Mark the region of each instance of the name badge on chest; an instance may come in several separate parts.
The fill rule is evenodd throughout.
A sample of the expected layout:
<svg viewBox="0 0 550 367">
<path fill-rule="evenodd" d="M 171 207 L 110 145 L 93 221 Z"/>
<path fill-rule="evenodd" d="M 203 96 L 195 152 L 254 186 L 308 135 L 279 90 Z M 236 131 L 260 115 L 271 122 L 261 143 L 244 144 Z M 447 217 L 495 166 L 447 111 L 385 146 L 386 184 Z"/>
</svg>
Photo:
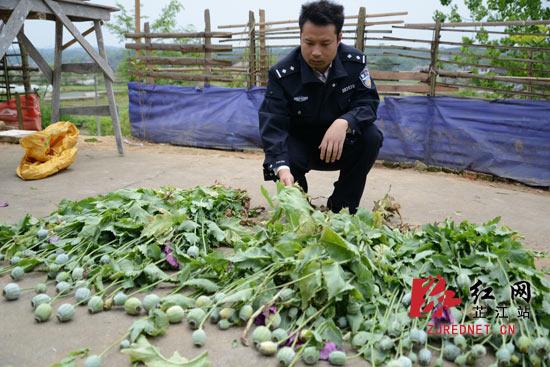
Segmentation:
<svg viewBox="0 0 550 367">
<path fill-rule="evenodd" d="M 352 85 L 347 86 L 342 89 L 342 93 L 345 93 L 355 88 L 355 84 L 350 84 Z"/>
<path fill-rule="evenodd" d="M 304 102 L 308 100 L 310 98 L 307 96 L 298 96 L 294 97 L 294 100 L 298 102 Z"/>
</svg>

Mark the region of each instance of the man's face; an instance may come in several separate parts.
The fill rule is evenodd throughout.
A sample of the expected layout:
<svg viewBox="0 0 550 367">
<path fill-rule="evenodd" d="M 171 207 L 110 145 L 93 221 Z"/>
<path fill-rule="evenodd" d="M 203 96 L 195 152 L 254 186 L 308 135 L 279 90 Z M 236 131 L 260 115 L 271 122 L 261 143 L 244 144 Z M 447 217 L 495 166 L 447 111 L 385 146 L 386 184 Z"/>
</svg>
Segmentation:
<svg viewBox="0 0 550 367">
<path fill-rule="evenodd" d="M 335 57 L 336 56 L 337 48 L 342 38 L 342 32 L 337 36 L 335 25 L 332 24 L 321 26 L 316 25 L 309 21 L 306 21 L 303 26 L 300 37 L 301 53 L 308 65 L 314 69 L 321 72 L 325 72 L 328 67 Z"/>
</svg>

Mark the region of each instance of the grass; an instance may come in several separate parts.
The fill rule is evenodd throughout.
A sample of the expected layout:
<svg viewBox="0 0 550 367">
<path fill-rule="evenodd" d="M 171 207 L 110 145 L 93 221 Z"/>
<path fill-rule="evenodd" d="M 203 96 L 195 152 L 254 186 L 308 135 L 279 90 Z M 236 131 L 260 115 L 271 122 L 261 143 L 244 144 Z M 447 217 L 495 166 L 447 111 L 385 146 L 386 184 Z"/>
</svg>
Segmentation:
<svg viewBox="0 0 550 367">
<path fill-rule="evenodd" d="M 61 121 L 69 121 L 76 125 L 82 135 L 97 135 L 96 120 L 96 116 L 80 116 L 62 115 L 60 118 Z M 123 136 L 131 136 L 131 129 L 129 120 L 128 101 L 128 96 L 127 92 L 115 95 L 116 103 L 118 108 L 121 131 Z M 51 124 L 51 100 L 41 101 L 42 127 L 44 128 Z M 101 135 L 114 135 L 111 118 L 108 116 L 99 116 Z M 94 100 L 73 100 L 71 101 L 62 101 L 61 104 L 64 107 L 83 105 L 93 105 Z M 106 96 L 99 97 L 99 104 L 104 105 L 108 104 Z"/>
</svg>

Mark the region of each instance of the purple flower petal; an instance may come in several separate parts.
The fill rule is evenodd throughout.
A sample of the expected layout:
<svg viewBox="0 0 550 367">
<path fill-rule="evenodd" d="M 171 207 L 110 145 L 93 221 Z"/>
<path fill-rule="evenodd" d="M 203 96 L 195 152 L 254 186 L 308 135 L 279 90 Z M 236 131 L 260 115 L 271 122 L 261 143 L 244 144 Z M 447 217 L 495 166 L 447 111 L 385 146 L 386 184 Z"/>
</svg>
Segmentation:
<svg viewBox="0 0 550 367">
<path fill-rule="evenodd" d="M 293 344 L 298 334 L 294 333 L 286 340 L 285 345 L 286 346 L 291 347 Z M 295 344 L 295 346 L 299 346 L 303 344 L 303 342 L 298 339 Z"/>
<path fill-rule="evenodd" d="M 179 269 L 179 264 L 177 260 L 172 254 L 173 251 L 172 248 L 167 245 L 165 245 L 163 251 L 166 255 L 166 260 L 173 268 L 178 269 Z"/>
<path fill-rule="evenodd" d="M 323 347 L 320 351 L 320 359 L 323 360 L 328 360 L 329 358 L 330 353 L 334 351 L 341 351 L 342 349 L 338 347 L 335 343 L 328 341 L 330 342 L 325 342 L 324 346 Z"/>
<path fill-rule="evenodd" d="M 0 207 L 7 207 L 9 206 L 8 202 L 0 202 Z"/>
<path fill-rule="evenodd" d="M 270 314 L 275 314 L 277 311 L 277 307 L 275 306 L 271 306 L 266 310 L 264 311 L 255 318 L 254 323 L 257 326 L 266 325 L 266 319 L 268 318 Z"/>
<path fill-rule="evenodd" d="M 49 242 L 52 244 L 56 244 L 55 243 L 59 242 L 60 238 L 57 236 L 52 236 L 49 238 Z"/>
<path fill-rule="evenodd" d="M 455 322 L 454 318 L 450 309 L 440 304 L 438 304 L 435 308 L 433 313 L 432 314 L 431 322 L 437 327 L 441 324 L 451 324 Z M 441 313 L 441 316 L 435 316 L 439 313 Z"/>
</svg>

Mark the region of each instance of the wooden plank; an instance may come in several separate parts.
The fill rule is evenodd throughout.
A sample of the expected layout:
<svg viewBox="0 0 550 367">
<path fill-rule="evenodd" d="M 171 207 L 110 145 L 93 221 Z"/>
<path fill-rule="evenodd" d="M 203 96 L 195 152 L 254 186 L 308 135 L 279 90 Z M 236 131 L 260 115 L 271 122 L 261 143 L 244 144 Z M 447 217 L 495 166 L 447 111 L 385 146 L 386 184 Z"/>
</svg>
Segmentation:
<svg viewBox="0 0 550 367">
<path fill-rule="evenodd" d="M 404 11 L 394 12 L 378 13 L 366 14 L 366 18 L 377 18 L 384 17 L 397 16 L 408 15 L 408 12 Z M 298 23 L 298 18 L 293 20 L 285 20 L 277 21 L 265 22 L 265 25 L 271 25 L 290 24 L 294 24 Z M 230 28 L 238 28 L 245 27 L 249 24 L 234 24 L 230 25 L 222 25 L 218 26 L 219 29 Z M 345 19 L 357 19 L 357 15 L 352 15 L 350 16 L 345 16 Z"/>
<path fill-rule="evenodd" d="M 413 84 L 409 85 L 403 84 L 377 84 L 376 87 L 378 92 L 383 93 L 389 92 L 390 93 L 398 93 L 402 92 L 415 93 L 428 94 L 430 90 L 429 85 L 423 84 Z M 437 92 L 452 92 L 458 90 L 457 88 L 447 87 L 443 87 L 437 86 Z"/>
<path fill-rule="evenodd" d="M 476 33 L 498 34 L 502 35 L 517 36 L 535 36 L 548 37 L 550 34 L 542 33 L 520 33 L 516 32 L 496 31 L 492 31 L 485 29 L 461 29 L 445 28 L 441 28 L 441 31 L 450 32 Z M 392 26 L 392 28 L 399 29 L 416 29 L 404 26 Z M 417 28 L 420 30 L 430 31 L 435 29 L 435 27 L 431 27 L 427 28 Z"/>
<path fill-rule="evenodd" d="M 21 103 L 20 95 L 17 92 L 15 95 L 16 106 L 18 123 L 18 128 L 21 130 L 23 130 L 23 113 Z"/>
<path fill-rule="evenodd" d="M 135 0 L 134 7 L 134 11 L 135 17 L 134 15 L 135 22 L 135 26 L 134 31 L 137 33 L 141 33 L 141 5 L 140 0 Z M 141 42 L 141 38 L 136 39 L 136 43 L 140 44 Z M 139 49 L 136 53 L 139 55 Z"/>
<path fill-rule="evenodd" d="M 207 48 L 205 45 L 187 45 L 173 44 L 155 43 L 151 43 L 151 45 L 145 45 L 134 43 L 128 43 L 124 46 L 128 49 L 143 50 L 170 51 L 190 52 L 203 52 L 208 51 L 221 52 L 232 51 L 233 47 L 229 46 L 212 45 Z"/>
<path fill-rule="evenodd" d="M 440 44 L 459 46 L 475 47 L 480 48 L 487 48 L 513 50 L 527 50 L 542 51 L 546 51 L 550 52 L 550 48 L 544 47 L 537 47 L 515 46 L 493 45 L 470 44 L 466 45 L 460 42 L 439 41 Z M 385 40 L 400 41 L 413 42 L 426 43 L 430 43 L 433 41 L 427 40 L 405 38 L 385 36 L 381 39 Z"/>
<path fill-rule="evenodd" d="M 62 46 L 63 51 L 64 50 L 68 48 L 74 44 L 78 42 L 79 41 L 75 38 L 73 38 L 73 39 Z M 88 35 L 94 31 L 94 27 L 93 26 L 83 32 L 82 35 L 84 37 Z"/>
<path fill-rule="evenodd" d="M 149 22 L 145 22 L 144 25 L 144 33 L 146 34 L 150 32 L 150 26 Z M 151 38 L 145 38 L 145 45 L 150 47 L 151 43 Z M 151 78 L 146 78 L 146 83 L 149 84 L 153 84 L 154 80 Z M 145 50 L 145 56 L 149 56 L 151 55 L 151 51 L 149 50 Z M 145 66 L 146 71 L 151 71 L 150 66 L 148 63 Z M 140 43 L 140 40 L 138 40 L 138 43 Z M 140 0 L 135 0 L 138 1 Z"/>
<path fill-rule="evenodd" d="M 98 106 L 87 106 L 67 107 L 61 108 L 60 111 L 61 115 L 74 115 L 97 116 L 110 116 L 110 112 L 109 105 L 100 105 Z"/>
<path fill-rule="evenodd" d="M 24 33 L 20 32 L 17 37 L 20 44 L 23 44 L 30 57 L 34 60 L 38 67 L 44 75 L 49 84 L 52 84 L 53 82 L 52 70 L 46 61 L 39 52 L 34 46 Z"/>
<path fill-rule="evenodd" d="M 259 72 L 259 86 L 266 86 L 268 78 L 268 59 L 266 43 L 266 37 L 265 14 L 265 10 L 260 8 L 259 13 L 260 20 L 259 37 Z"/>
<path fill-rule="evenodd" d="M 365 34 L 366 12 L 366 8 L 364 7 L 360 7 L 357 19 L 358 19 L 358 21 L 356 31 L 356 35 L 355 48 L 356 48 L 364 52 L 365 38 Z"/>
<path fill-rule="evenodd" d="M 249 66 L 249 76 L 247 86 L 250 90 L 256 83 L 255 82 L 256 77 L 255 73 L 256 69 L 255 66 L 256 59 L 255 36 L 255 25 L 254 12 L 249 11 L 249 21 L 248 25 L 249 33 L 249 63 L 248 68 Z"/>
<path fill-rule="evenodd" d="M 95 49 L 91 45 L 82 35 L 74 25 L 70 19 L 66 16 L 62 9 L 55 1 L 51 0 L 43 0 L 50 8 L 55 14 L 58 18 L 69 31 L 78 41 L 85 50 L 90 56 L 100 67 L 104 73 L 111 81 L 114 80 L 114 72 L 103 57 L 101 57 Z"/>
<path fill-rule="evenodd" d="M 228 60 L 214 59 L 191 58 L 181 57 L 173 57 L 151 56 L 138 56 L 130 60 L 136 60 L 151 64 L 162 65 L 213 65 L 228 66 L 232 65 L 232 61 Z"/>
<path fill-rule="evenodd" d="M 428 73 L 418 72 L 394 71 L 387 71 L 371 70 L 370 73 L 374 80 L 413 80 L 426 82 L 428 79 Z"/>
<path fill-rule="evenodd" d="M 509 95 L 520 95 L 532 97 L 541 97 L 546 99 L 550 98 L 550 94 L 545 94 L 533 93 L 521 91 L 516 91 L 496 88 L 488 87 L 484 87 L 475 85 L 471 85 L 459 83 L 443 83 L 441 82 L 437 85 L 448 87 L 460 89 L 460 88 L 464 88 L 476 90 L 485 90 L 490 91 L 497 92 Z"/>
<path fill-rule="evenodd" d="M 95 63 L 67 63 L 61 65 L 61 71 L 64 72 L 83 74 L 97 73 L 101 71 L 100 67 Z"/>
<path fill-rule="evenodd" d="M 95 3 L 87 3 L 79 1 L 63 0 L 55 0 L 63 9 L 66 15 L 73 21 L 88 21 L 96 19 L 107 21 L 111 18 L 109 13 L 120 10 L 115 7 L 106 6 Z M 30 0 L 31 4 L 31 9 L 28 18 L 37 19 L 47 19 L 51 20 L 55 19 L 54 14 L 50 8 L 45 4 L 43 0 Z M 11 11 L 13 9 L 17 6 L 20 0 L 2 0 L 0 3 L 0 11 L 5 10 Z"/>
<path fill-rule="evenodd" d="M 499 81 L 506 82 L 523 83 L 521 84 L 530 83 L 536 85 L 550 86 L 550 78 L 528 77 L 501 76 L 495 75 L 485 75 L 475 74 L 464 72 L 455 72 L 440 70 L 438 70 L 438 74 L 443 77 L 460 78 L 477 79 Z"/>
<path fill-rule="evenodd" d="M 211 32 L 211 28 L 210 15 L 209 9 L 205 9 L 204 12 L 205 29 L 204 33 L 209 33 Z M 208 48 L 212 45 L 211 38 L 209 37 L 205 37 L 204 40 L 205 48 L 208 50 Z M 206 74 L 207 75 L 211 73 L 211 69 L 209 65 L 205 63 L 204 74 Z M 207 51 L 204 54 L 204 58 L 207 59 L 211 59 L 212 57 L 211 51 Z M 205 87 L 209 85 L 208 81 L 205 80 L 203 84 Z"/>
<path fill-rule="evenodd" d="M 208 75 L 193 75 L 171 72 L 141 72 L 139 71 L 132 74 L 138 77 L 145 77 L 149 76 L 156 79 L 170 79 L 188 81 L 203 81 L 205 80 L 210 81 L 231 82 L 235 80 L 230 77 L 224 77 Z"/>
<path fill-rule="evenodd" d="M 29 66 L 28 53 L 24 45 L 18 42 L 19 47 L 21 55 L 21 70 L 23 82 L 25 93 L 29 93 L 32 92 L 30 78 L 30 73 L 31 69 Z M 24 33 L 24 24 L 19 33 Z M 35 71 L 38 70 L 35 68 L 31 68 Z"/>
<path fill-rule="evenodd" d="M 113 79 L 108 77 L 107 73 L 104 71 L 104 81 L 109 107 L 110 114 L 112 121 L 112 125 L 115 136 L 116 143 L 118 152 L 122 156 L 124 152 L 122 141 L 122 137 L 119 119 L 119 116 L 114 93 L 112 87 Z M 94 21 L 94 25 L 99 53 L 100 57 L 107 61 L 107 55 L 104 44 L 103 35 L 101 27 L 102 23 L 99 21 Z"/>
<path fill-rule="evenodd" d="M 537 25 L 550 24 L 550 20 L 520 20 L 516 21 L 507 21 L 485 22 L 457 22 L 441 23 L 442 27 L 476 27 L 499 26 L 524 26 Z M 404 27 L 411 28 L 424 28 L 435 27 L 435 23 L 407 23 Z"/>
<path fill-rule="evenodd" d="M 0 58 L 4 57 L 6 52 L 21 29 L 27 16 L 29 13 L 31 8 L 31 4 L 30 0 L 21 0 L 13 10 L 11 13 L 9 18 L 6 23 L 3 24 L 0 33 Z"/>
<path fill-rule="evenodd" d="M 55 25 L 55 39 L 54 62 L 54 66 L 52 78 L 53 89 L 52 92 L 52 101 L 51 122 L 54 123 L 59 121 L 60 115 L 60 97 L 61 75 L 62 54 L 63 34 L 63 25 L 60 20 L 56 20 Z"/>
<path fill-rule="evenodd" d="M 431 46 L 431 57 L 429 69 L 430 96 L 435 96 L 436 92 L 437 77 L 437 73 L 436 69 L 437 67 L 438 53 L 441 35 L 440 34 L 441 26 L 441 22 L 437 19 L 435 29 L 433 33 L 433 40 Z"/>
<path fill-rule="evenodd" d="M 127 38 L 203 38 L 207 37 L 214 38 L 232 38 L 232 32 L 211 32 L 176 32 L 154 33 L 156 32 L 148 33 L 142 32 L 126 33 L 125 36 Z"/>
</svg>

